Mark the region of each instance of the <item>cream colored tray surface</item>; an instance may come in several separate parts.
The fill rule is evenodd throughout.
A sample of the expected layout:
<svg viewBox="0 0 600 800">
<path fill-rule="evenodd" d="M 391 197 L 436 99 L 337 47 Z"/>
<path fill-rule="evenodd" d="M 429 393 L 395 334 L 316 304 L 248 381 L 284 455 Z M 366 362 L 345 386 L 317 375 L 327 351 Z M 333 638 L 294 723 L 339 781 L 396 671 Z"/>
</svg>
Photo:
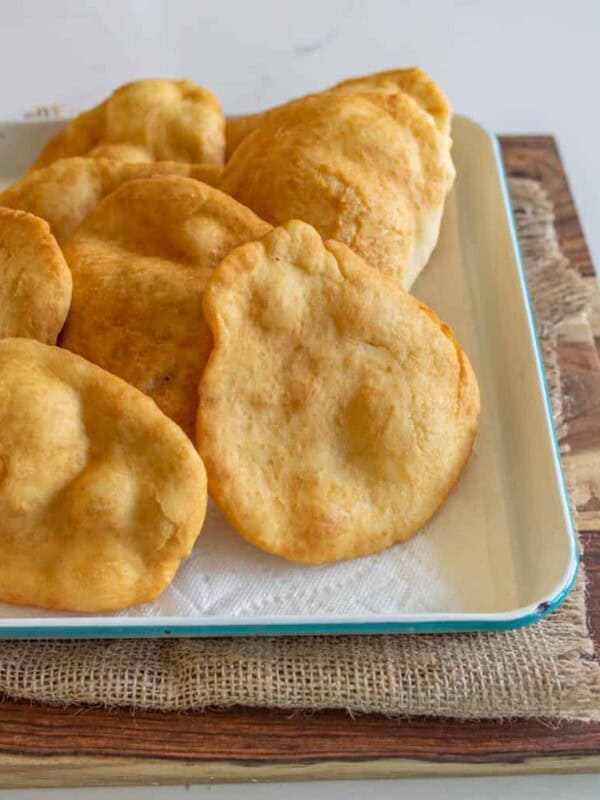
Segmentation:
<svg viewBox="0 0 600 800">
<path fill-rule="evenodd" d="M 172 586 L 156 602 L 108 617 L 66 615 L 0 604 L 0 637 L 206 635 L 399 631 L 444 631 L 498 629 L 534 622 L 562 601 L 571 587 L 577 570 L 576 540 L 570 519 L 542 370 L 497 141 L 474 122 L 459 116 L 453 124 L 454 156 L 459 176 L 446 208 L 439 245 L 413 291 L 453 327 L 479 375 L 482 393 L 482 422 L 473 455 L 460 483 L 443 508 L 416 537 L 381 554 L 340 564 L 311 567 L 294 565 L 258 551 L 229 528 L 215 507 L 210 505 L 205 528 L 191 557 L 183 564 Z M 45 140 L 61 123 L 28 123 L 0 125 L 0 181 L 9 183 L 27 167 Z"/>
</svg>

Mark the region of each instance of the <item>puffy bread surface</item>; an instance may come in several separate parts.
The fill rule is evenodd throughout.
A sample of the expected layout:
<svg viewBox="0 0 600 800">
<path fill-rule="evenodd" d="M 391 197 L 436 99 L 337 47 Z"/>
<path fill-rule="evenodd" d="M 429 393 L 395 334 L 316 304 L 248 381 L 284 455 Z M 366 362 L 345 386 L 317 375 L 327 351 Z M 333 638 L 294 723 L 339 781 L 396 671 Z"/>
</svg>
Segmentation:
<svg viewBox="0 0 600 800">
<path fill-rule="evenodd" d="M 63 325 L 70 306 L 72 287 L 71 274 L 62 253 L 47 224 L 44 220 L 23 211 L 0 207 L 0 337 L 20 337 L 33 338 L 49 344 L 54 344 Z"/>
<path fill-rule="evenodd" d="M 269 114 L 265 121 L 242 142 L 226 165 L 219 186 L 273 225 L 281 224 L 291 219 L 301 219 L 315 226 L 323 237 L 336 239 L 348 245 L 375 267 L 409 289 L 429 258 L 438 238 L 445 198 L 452 185 L 455 173 L 450 154 L 450 139 L 438 130 L 432 118 L 408 94 L 383 92 L 359 93 L 347 91 L 314 95 L 287 105 Z"/>
<path fill-rule="evenodd" d="M 213 165 L 163 161 L 147 163 L 131 163 L 103 158 L 73 157 L 58 160 L 45 167 L 28 173 L 0 194 L 0 206 L 28 211 L 46 220 L 59 243 L 65 242 L 81 222 L 102 198 L 129 180 L 163 174 L 171 174 L 190 177 L 214 185 L 218 179 L 222 168 Z"/>
<path fill-rule="evenodd" d="M 168 160 L 222 165 L 225 152 L 225 122 L 220 103 L 213 93 L 189 80 L 146 79 L 125 84 L 99 105 L 77 116 L 45 146 L 32 168 L 39 168 L 61 158 L 84 155 L 109 158 L 131 162 Z"/>
<path fill-rule="evenodd" d="M 449 135 L 451 123 L 452 110 L 448 99 L 436 81 L 422 69 L 415 67 L 391 70 L 345 80 L 332 87 L 331 91 L 348 92 L 378 91 L 386 93 L 404 92 L 417 102 L 433 119 L 438 129 L 444 134 Z"/>
<path fill-rule="evenodd" d="M 394 92 L 402 91 L 411 96 L 433 119 L 439 131 L 449 135 L 452 111 L 448 100 L 441 88 L 432 77 L 420 68 L 412 67 L 386 71 L 345 80 L 324 91 L 367 92 L 371 91 Z M 279 106 L 259 113 L 231 117 L 226 120 L 226 134 L 227 158 L 230 158 L 234 151 L 244 138 L 261 124 L 269 114 L 281 107 Z"/>
<path fill-rule="evenodd" d="M 315 563 L 347 559 L 378 552 L 413 535 L 435 513 L 456 483 L 469 456 L 476 431 L 479 411 L 478 384 L 468 359 L 449 329 L 431 310 L 376 271 L 342 243 L 322 240 L 311 226 L 296 220 L 271 232 L 260 241 L 240 247 L 225 258 L 210 279 L 203 298 L 205 316 L 214 334 L 215 346 L 200 383 L 196 444 L 207 468 L 209 491 L 226 516 L 244 537 L 266 551 L 297 562 Z"/>
<path fill-rule="evenodd" d="M 152 397 L 163 411 L 193 437 L 197 403 L 197 385 L 212 346 L 212 337 L 202 314 L 201 296 L 211 271 L 232 248 L 266 234 L 270 226 L 229 196 L 201 182 L 185 177 L 161 176 L 127 182 L 102 201 L 83 222 L 63 249 L 73 275 L 73 297 L 71 310 L 59 344 L 121 377 Z"/>
<path fill-rule="evenodd" d="M 121 380 L 68 351 L 24 339 L 0 340 L 0 602 L 84 612 L 109 612 L 151 600 L 164 590 L 173 578 L 181 560 L 189 554 L 201 528 L 206 510 L 206 481 L 203 463 L 186 437 L 147 397 Z"/>
</svg>

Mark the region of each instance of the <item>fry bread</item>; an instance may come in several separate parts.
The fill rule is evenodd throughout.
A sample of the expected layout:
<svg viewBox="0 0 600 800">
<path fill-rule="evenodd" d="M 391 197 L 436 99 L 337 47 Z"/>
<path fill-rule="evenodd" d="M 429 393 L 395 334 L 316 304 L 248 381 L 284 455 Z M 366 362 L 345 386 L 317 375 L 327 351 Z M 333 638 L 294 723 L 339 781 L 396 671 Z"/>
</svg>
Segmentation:
<svg viewBox="0 0 600 800">
<path fill-rule="evenodd" d="M 108 612 L 149 601 L 161 593 L 172 580 L 181 560 L 189 554 L 203 524 L 206 506 L 206 480 L 203 464 L 188 439 L 147 397 L 123 381 L 68 351 L 24 339 L 3 339 L 0 346 L 0 602 L 84 612 Z"/>
<path fill-rule="evenodd" d="M 67 316 L 71 300 L 72 283 L 70 270 L 56 241 L 50 232 L 47 222 L 26 212 L 0 207 L 0 337 L 20 337 L 33 338 L 45 343 L 54 344 Z"/>
<path fill-rule="evenodd" d="M 296 562 L 315 563 L 345 559 L 376 553 L 415 534 L 439 508 L 457 481 L 470 454 L 480 410 L 478 384 L 468 359 L 449 329 L 431 310 L 368 265 L 342 243 L 322 240 L 312 226 L 295 220 L 271 232 L 261 240 L 238 248 L 223 260 L 210 279 L 203 298 L 204 312 L 216 344 L 199 386 L 197 444 L 207 469 L 209 491 L 226 516 L 244 537 L 266 551 Z"/>
<path fill-rule="evenodd" d="M 63 250 L 73 273 L 73 302 L 60 344 L 121 377 L 152 397 L 163 411 L 193 437 L 197 403 L 197 384 L 212 345 L 212 337 L 202 315 L 201 298 L 204 287 L 213 269 L 232 248 L 265 234 L 271 227 L 236 201 L 206 184 L 184 177 L 161 176 L 127 182 L 102 201 L 79 227 Z"/>
</svg>

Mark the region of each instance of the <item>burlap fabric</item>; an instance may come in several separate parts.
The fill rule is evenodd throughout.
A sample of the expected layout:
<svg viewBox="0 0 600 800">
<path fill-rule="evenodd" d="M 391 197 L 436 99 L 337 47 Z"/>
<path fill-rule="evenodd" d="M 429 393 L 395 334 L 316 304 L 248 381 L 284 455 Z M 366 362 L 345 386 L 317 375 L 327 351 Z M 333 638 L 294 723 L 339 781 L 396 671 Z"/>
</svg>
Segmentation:
<svg viewBox="0 0 600 800">
<path fill-rule="evenodd" d="M 346 636 L 188 640 L 149 640 L 0 642 L 0 691 L 11 697 L 55 703 L 85 703 L 165 710 L 178 710 L 237 705 L 310 710 L 334 708 L 391 715 L 429 715 L 468 718 L 538 717 L 560 719 L 600 720 L 600 670 L 586 624 L 584 578 L 581 574 L 575 590 L 559 610 L 538 624 L 514 631 L 494 634 Z M 560 378 L 556 355 L 556 330 L 565 316 L 581 312 L 586 303 L 585 290 L 559 251 L 552 223 L 552 209 L 539 186 L 529 180 L 512 180 L 511 189 L 540 332 L 557 423 L 562 428 Z"/>
</svg>

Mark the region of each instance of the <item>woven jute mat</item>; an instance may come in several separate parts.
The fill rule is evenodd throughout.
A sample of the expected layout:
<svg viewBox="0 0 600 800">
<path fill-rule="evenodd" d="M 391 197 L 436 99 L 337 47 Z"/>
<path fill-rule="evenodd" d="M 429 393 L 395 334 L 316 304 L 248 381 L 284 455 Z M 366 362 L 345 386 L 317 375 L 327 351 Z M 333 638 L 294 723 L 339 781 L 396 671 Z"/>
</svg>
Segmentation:
<svg viewBox="0 0 600 800">
<path fill-rule="evenodd" d="M 584 575 L 580 574 L 576 587 L 560 609 L 535 626 L 494 634 L 345 636 L 176 640 L 107 640 L 15 642 L 0 642 L 0 692 L 10 697 L 61 704 L 88 703 L 170 711 L 234 705 L 313 710 L 333 708 L 390 715 L 430 715 L 468 719 L 524 717 L 591 720 L 600 718 L 600 669 L 586 623 Z M 540 186 L 531 180 L 512 180 L 511 191 L 541 338 L 557 426 L 563 429 L 560 375 L 556 354 L 556 331 L 563 319 L 584 312 L 587 301 L 585 287 L 563 258 L 555 237 L 552 209 Z"/>
</svg>

